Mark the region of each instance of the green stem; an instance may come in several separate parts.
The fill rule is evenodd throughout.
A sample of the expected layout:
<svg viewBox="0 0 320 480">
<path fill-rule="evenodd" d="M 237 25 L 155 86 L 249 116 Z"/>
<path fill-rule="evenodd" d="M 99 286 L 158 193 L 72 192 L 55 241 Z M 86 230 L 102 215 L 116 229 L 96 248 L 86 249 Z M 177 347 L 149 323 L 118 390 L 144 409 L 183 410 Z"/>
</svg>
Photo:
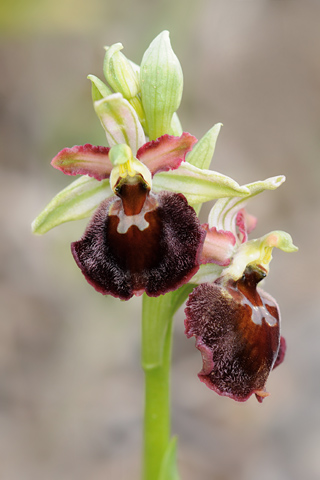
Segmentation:
<svg viewBox="0 0 320 480">
<path fill-rule="evenodd" d="M 144 295 L 142 315 L 142 365 L 145 375 L 145 402 L 143 480 L 158 480 L 160 471 L 164 456 L 169 447 L 171 430 L 170 405 L 170 378 L 171 362 L 173 315 L 193 288 L 189 284 L 176 291 L 156 298 L 151 298 Z"/>
</svg>

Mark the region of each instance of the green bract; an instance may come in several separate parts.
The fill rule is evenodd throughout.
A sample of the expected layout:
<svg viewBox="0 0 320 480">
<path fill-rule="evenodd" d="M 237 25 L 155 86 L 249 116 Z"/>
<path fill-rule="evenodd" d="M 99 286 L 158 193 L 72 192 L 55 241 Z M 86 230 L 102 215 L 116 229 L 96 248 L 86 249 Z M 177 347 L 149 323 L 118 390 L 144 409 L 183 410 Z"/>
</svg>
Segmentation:
<svg viewBox="0 0 320 480">
<path fill-rule="evenodd" d="M 190 164 L 201 169 L 209 169 L 210 165 L 215 149 L 217 139 L 222 125 L 221 123 L 217 123 L 200 139 L 193 149 L 188 155 L 187 159 Z"/>
<path fill-rule="evenodd" d="M 154 139 L 169 132 L 171 127 L 172 117 L 178 108 L 181 100 L 183 87 L 183 76 L 181 67 L 178 59 L 171 48 L 168 31 L 164 31 L 154 39 L 145 53 L 142 59 L 140 75 L 142 102 L 145 113 L 148 128 L 149 138 Z"/>
</svg>

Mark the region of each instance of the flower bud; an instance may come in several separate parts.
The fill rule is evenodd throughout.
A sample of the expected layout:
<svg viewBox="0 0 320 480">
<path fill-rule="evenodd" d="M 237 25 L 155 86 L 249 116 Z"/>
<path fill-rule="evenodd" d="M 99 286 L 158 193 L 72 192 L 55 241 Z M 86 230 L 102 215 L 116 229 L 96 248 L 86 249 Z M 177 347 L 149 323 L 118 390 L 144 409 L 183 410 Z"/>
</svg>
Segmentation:
<svg viewBox="0 0 320 480">
<path fill-rule="evenodd" d="M 106 51 L 103 68 L 105 77 L 107 81 L 114 91 L 120 93 L 128 100 L 137 95 L 140 89 L 138 77 L 133 68 L 131 63 L 120 51 L 123 47 L 120 42 L 109 47 L 105 47 Z"/>
<path fill-rule="evenodd" d="M 169 132 L 171 127 L 172 117 L 174 113 L 179 107 L 181 99 L 183 87 L 183 76 L 181 67 L 178 59 L 174 53 L 171 47 L 168 31 L 164 31 L 155 38 L 146 51 L 143 57 L 140 70 L 140 75 L 142 102 L 146 117 L 149 132 L 149 138 L 152 140 Z"/>
</svg>

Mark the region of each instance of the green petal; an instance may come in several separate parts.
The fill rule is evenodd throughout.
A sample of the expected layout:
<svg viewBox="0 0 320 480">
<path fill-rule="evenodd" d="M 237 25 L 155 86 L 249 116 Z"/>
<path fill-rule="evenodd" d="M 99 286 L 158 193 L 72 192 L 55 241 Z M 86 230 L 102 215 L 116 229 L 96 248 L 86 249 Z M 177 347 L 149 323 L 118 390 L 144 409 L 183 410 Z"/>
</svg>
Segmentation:
<svg viewBox="0 0 320 480">
<path fill-rule="evenodd" d="M 94 107 L 103 127 L 105 130 L 109 146 L 111 147 L 117 144 L 125 144 L 129 146 L 133 152 L 135 154 L 140 147 L 145 143 L 145 137 L 142 126 L 134 109 L 126 99 L 119 93 L 115 93 L 94 103 Z"/>
<path fill-rule="evenodd" d="M 113 194 L 109 184 L 109 179 L 101 181 L 86 176 L 82 176 L 73 182 L 67 187 L 55 196 L 47 206 L 38 216 L 32 224 L 32 232 L 40 235 L 45 233 L 56 226 L 69 221 L 77 220 L 89 217 L 101 202 Z"/>
<path fill-rule="evenodd" d="M 217 172 L 207 170 L 203 170 L 196 167 L 185 161 L 178 169 L 160 173 L 155 175 L 153 181 L 153 190 L 158 191 L 164 190 L 183 193 L 190 204 L 194 205 L 215 199 L 226 197 L 234 197 L 245 196 L 249 194 L 249 189 L 245 186 L 241 186 L 232 179 Z"/>
<path fill-rule="evenodd" d="M 227 198 L 218 200 L 212 208 L 209 214 L 209 219 L 208 223 L 210 228 L 215 227 L 219 230 L 231 231 L 232 233 L 236 234 L 236 216 L 240 209 L 246 205 L 247 201 L 256 195 L 265 191 L 266 190 L 273 190 L 279 187 L 285 180 L 285 176 L 280 175 L 275 177 L 271 177 L 263 181 L 259 181 L 245 185 L 249 192 L 249 194 L 244 198 Z"/>
<path fill-rule="evenodd" d="M 217 139 L 222 125 L 221 123 L 217 123 L 202 137 L 194 147 L 192 151 L 188 154 L 187 161 L 191 164 L 201 169 L 209 169 L 210 165 L 215 149 Z"/>
<path fill-rule="evenodd" d="M 140 70 L 140 79 L 142 100 L 147 122 L 149 134 L 149 139 L 153 140 L 161 136 L 170 132 L 171 123 L 173 114 L 179 107 L 181 99 L 183 87 L 183 76 L 181 67 L 178 59 L 174 53 L 171 47 L 168 31 L 162 31 L 152 42 L 143 57 Z"/>
</svg>

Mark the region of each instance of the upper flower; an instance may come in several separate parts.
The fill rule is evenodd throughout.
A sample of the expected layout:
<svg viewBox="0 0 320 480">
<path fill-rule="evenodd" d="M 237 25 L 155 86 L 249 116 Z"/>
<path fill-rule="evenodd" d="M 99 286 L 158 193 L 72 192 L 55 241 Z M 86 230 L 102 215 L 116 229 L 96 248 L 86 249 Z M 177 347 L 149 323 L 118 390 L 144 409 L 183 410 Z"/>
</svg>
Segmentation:
<svg viewBox="0 0 320 480">
<path fill-rule="evenodd" d="M 181 194 L 165 192 L 152 193 L 152 176 L 158 172 L 177 168 L 196 141 L 195 137 L 185 133 L 178 137 L 165 135 L 140 147 L 135 158 L 128 145 L 116 145 L 112 148 L 94 147 L 87 145 L 62 150 L 52 161 L 52 165 L 69 175 L 86 174 L 100 180 L 110 177 L 110 184 L 115 196 L 111 196 L 100 204 L 80 241 L 72 243 L 72 254 L 89 283 L 102 293 L 116 296 L 122 299 L 128 299 L 145 291 L 148 295 L 155 296 L 176 288 L 189 280 L 199 267 L 200 253 L 205 234 L 202 230 L 196 214 Z"/>
</svg>

